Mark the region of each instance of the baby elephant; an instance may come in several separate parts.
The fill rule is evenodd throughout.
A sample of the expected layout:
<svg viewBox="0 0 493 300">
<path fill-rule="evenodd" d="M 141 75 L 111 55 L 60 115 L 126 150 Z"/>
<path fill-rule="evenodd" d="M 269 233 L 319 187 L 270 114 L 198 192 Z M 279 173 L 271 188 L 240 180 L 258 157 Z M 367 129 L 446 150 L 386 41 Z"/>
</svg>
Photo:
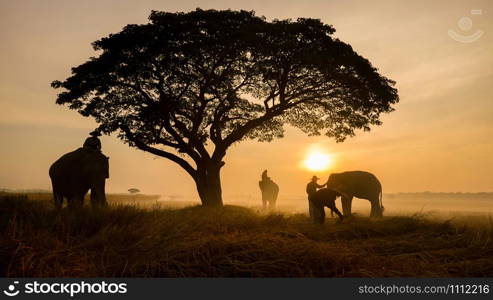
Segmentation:
<svg viewBox="0 0 493 300">
<path fill-rule="evenodd" d="M 327 188 L 322 188 L 316 192 L 311 196 L 309 201 L 311 201 L 314 209 L 313 221 L 318 224 L 323 224 L 325 220 L 325 214 L 324 207 L 330 208 L 332 212 L 336 213 L 341 222 L 343 220 L 343 216 L 340 212 L 335 205 L 335 201 L 338 196 L 342 196 L 337 192 Z"/>
</svg>

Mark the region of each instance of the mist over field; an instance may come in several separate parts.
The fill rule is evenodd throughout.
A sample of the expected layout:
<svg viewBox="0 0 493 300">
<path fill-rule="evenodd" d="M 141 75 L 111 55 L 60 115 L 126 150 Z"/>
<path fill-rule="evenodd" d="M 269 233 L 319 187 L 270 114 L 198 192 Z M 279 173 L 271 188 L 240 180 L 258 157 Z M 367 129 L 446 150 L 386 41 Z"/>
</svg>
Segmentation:
<svg viewBox="0 0 493 300">
<path fill-rule="evenodd" d="M 493 215 L 493 193 L 484 192 L 478 193 L 445 193 L 418 192 L 414 193 L 397 193 L 383 194 L 383 203 L 386 215 L 409 215 L 419 213 L 444 216 L 475 215 Z M 130 195 L 126 193 L 109 194 L 109 201 L 113 204 L 123 204 L 146 208 L 172 207 L 177 208 L 200 205 L 200 200 L 196 197 L 180 195 L 148 195 L 144 194 Z M 290 196 L 281 195 L 277 201 L 277 206 L 275 211 L 288 214 L 307 213 L 308 207 L 308 201 L 306 195 Z M 259 211 L 263 211 L 260 190 L 257 195 L 225 195 L 225 204 L 244 206 Z M 0 193 L 15 194 L 25 194 L 29 199 L 36 200 L 52 201 L 51 191 L 45 190 L 18 190 L 0 189 Z M 353 202 L 353 212 L 362 216 L 369 214 L 370 204 L 367 200 L 355 198 Z M 336 202 L 336 206 L 341 207 L 340 197 Z"/>
</svg>

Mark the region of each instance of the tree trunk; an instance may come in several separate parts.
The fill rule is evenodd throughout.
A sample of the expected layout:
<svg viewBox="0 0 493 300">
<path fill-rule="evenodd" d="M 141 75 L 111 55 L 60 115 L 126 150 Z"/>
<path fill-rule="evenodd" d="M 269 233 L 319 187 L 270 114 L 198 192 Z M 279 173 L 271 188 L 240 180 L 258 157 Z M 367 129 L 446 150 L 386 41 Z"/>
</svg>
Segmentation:
<svg viewBox="0 0 493 300">
<path fill-rule="evenodd" d="M 197 189 L 203 206 L 211 207 L 214 206 L 223 206 L 222 195 L 221 183 L 220 178 L 220 170 L 223 164 L 222 162 L 218 163 L 208 163 L 204 166 L 198 168 L 199 175 L 195 179 Z"/>
</svg>

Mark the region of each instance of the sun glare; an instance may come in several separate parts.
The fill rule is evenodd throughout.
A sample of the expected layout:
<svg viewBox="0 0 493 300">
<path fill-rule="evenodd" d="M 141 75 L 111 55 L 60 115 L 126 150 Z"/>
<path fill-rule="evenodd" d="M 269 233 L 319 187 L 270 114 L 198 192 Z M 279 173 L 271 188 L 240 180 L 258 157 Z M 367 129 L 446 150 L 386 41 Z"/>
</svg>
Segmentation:
<svg viewBox="0 0 493 300">
<path fill-rule="evenodd" d="M 328 169 L 332 163 L 332 158 L 329 154 L 321 152 L 309 152 L 304 162 L 304 164 L 307 169 L 314 171 L 322 171 Z"/>
</svg>

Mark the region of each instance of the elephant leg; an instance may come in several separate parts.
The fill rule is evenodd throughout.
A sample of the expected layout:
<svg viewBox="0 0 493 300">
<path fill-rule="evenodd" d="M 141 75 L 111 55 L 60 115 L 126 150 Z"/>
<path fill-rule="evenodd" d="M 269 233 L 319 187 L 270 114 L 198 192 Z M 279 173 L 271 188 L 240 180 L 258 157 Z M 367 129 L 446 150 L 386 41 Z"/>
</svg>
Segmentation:
<svg viewBox="0 0 493 300">
<path fill-rule="evenodd" d="M 262 199 L 262 202 L 263 210 L 266 210 L 267 206 L 267 201 L 264 196 Z"/>
<path fill-rule="evenodd" d="M 84 204 L 84 195 L 82 195 L 76 198 L 76 203 L 75 203 L 77 207 L 82 207 Z"/>
<path fill-rule="evenodd" d="M 104 193 L 98 192 L 91 189 L 90 198 L 92 207 L 103 207 L 107 205 L 106 200 Z"/>
<path fill-rule="evenodd" d="M 108 205 L 108 203 L 105 196 L 104 197 L 100 203 L 100 206 L 103 207 L 107 207 Z"/>
<path fill-rule="evenodd" d="M 279 190 L 278 188 L 276 191 L 274 191 L 273 207 L 274 206 L 273 208 L 276 208 L 277 198 L 279 195 Z"/>
<path fill-rule="evenodd" d="M 69 199 L 68 200 L 68 204 L 70 208 L 79 208 L 83 206 L 84 195 L 76 195 L 78 196 L 74 196 Z"/>
<path fill-rule="evenodd" d="M 334 203 L 333 205 L 329 206 L 329 207 L 331 210 L 331 214 L 335 213 L 339 218 L 341 222 L 342 221 L 344 217 L 343 217 L 342 213 L 338 210 Z"/>
<path fill-rule="evenodd" d="M 104 197 L 100 199 L 99 200 L 97 196 L 94 198 L 91 197 L 91 203 L 92 207 L 106 207 L 108 206 L 106 198 Z"/>
<path fill-rule="evenodd" d="M 321 206 L 318 206 L 316 210 L 317 214 L 317 223 L 320 224 L 324 224 L 325 220 L 325 213 L 324 206 L 320 205 Z"/>
<path fill-rule="evenodd" d="M 353 197 L 352 196 L 350 197 L 342 196 L 341 201 L 342 203 L 343 215 L 347 217 L 351 216 L 351 209 L 352 201 Z"/>
<path fill-rule="evenodd" d="M 76 207 L 75 206 L 75 201 L 76 203 L 75 197 L 67 197 L 67 207 L 72 208 Z"/>
<path fill-rule="evenodd" d="M 92 184 L 90 197 L 91 201 L 91 205 L 94 207 L 105 207 L 107 206 L 107 202 L 105 194 L 105 182 L 104 180 L 101 182 L 99 181 Z"/>
<path fill-rule="evenodd" d="M 96 194 L 92 189 L 90 195 L 91 206 L 96 207 L 94 206 L 99 206 L 98 200 L 97 199 Z"/>
<path fill-rule="evenodd" d="M 314 224 L 323 224 L 325 220 L 325 215 L 324 206 L 313 202 L 311 207 L 312 213 L 311 218 Z"/>
<path fill-rule="evenodd" d="M 379 200 L 377 197 L 376 199 L 374 199 L 370 200 L 371 204 L 371 210 L 370 217 L 382 217 L 383 215 L 382 209 L 380 205 Z"/>
<path fill-rule="evenodd" d="M 62 195 L 58 193 L 53 193 L 55 209 L 57 209 L 58 210 L 62 208 L 63 202 L 63 195 Z"/>
<path fill-rule="evenodd" d="M 270 209 L 273 210 L 274 210 L 276 206 L 277 194 L 274 193 L 272 196 L 272 198 L 270 200 Z"/>
</svg>

